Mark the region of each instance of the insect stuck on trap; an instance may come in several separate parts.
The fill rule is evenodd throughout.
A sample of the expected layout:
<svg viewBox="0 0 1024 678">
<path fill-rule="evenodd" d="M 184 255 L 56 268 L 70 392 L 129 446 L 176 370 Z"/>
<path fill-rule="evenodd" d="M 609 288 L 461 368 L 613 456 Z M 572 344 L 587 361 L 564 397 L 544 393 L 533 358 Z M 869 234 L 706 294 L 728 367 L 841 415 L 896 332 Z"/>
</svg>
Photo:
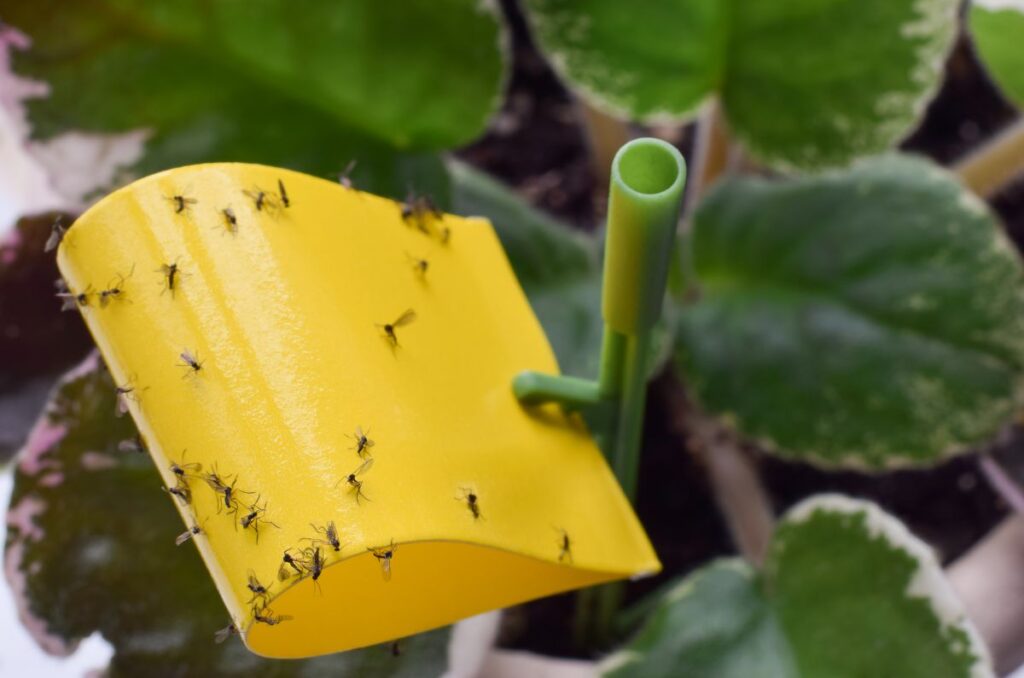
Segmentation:
<svg viewBox="0 0 1024 678">
<path fill-rule="evenodd" d="M 369 501 L 369 499 L 362 491 L 363 481 L 358 478 L 369 471 L 373 464 L 374 459 L 371 457 L 365 460 L 358 468 L 336 483 L 335 487 L 342 482 L 348 483 L 350 491 L 354 491 L 357 503 L 361 497 Z"/>
<path fill-rule="evenodd" d="M 253 202 L 254 206 L 258 212 L 269 211 L 278 207 L 278 204 L 274 197 L 274 194 L 258 187 L 248 190 L 243 190 L 243 193 Z"/>
<path fill-rule="evenodd" d="M 186 463 L 184 460 L 188 450 L 183 450 L 182 455 L 182 464 L 172 461 L 169 468 L 175 476 L 184 481 L 189 477 L 198 477 L 202 469 L 202 464 L 197 462 Z"/>
<path fill-rule="evenodd" d="M 266 501 L 260 506 L 260 495 L 257 495 L 257 499 L 246 507 L 246 511 L 239 521 L 244 530 L 251 527 L 256 536 L 256 542 L 259 543 L 259 529 L 261 524 L 268 525 L 280 529 L 278 524 L 265 518 L 266 510 Z"/>
<path fill-rule="evenodd" d="M 564 562 L 573 563 L 572 546 L 570 537 L 567 531 L 561 528 L 555 528 L 559 533 L 559 537 L 558 541 L 559 551 L 558 562 Z"/>
<path fill-rule="evenodd" d="M 456 498 L 457 500 L 465 502 L 475 521 L 481 519 L 481 512 L 478 499 L 478 496 L 473 489 L 464 487 L 460 489 L 460 493 Z"/>
<path fill-rule="evenodd" d="M 426 280 L 426 275 L 429 268 L 429 262 L 426 258 L 418 257 L 406 252 L 406 256 L 410 263 L 414 274 L 422 280 Z"/>
<path fill-rule="evenodd" d="M 328 521 L 327 525 L 319 526 L 310 522 L 311 528 L 323 537 L 311 538 L 306 537 L 302 539 L 314 543 L 312 544 L 328 545 L 336 552 L 340 552 L 343 545 L 340 541 L 337 529 L 334 521 Z"/>
<path fill-rule="evenodd" d="M 76 293 L 69 289 L 63 279 L 59 279 L 54 283 L 58 290 L 55 296 L 62 300 L 61 311 L 67 311 L 76 310 L 81 308 L 85 308 L 89 306 L 89 298 L 93 291 L 91 284 L 82 292 Z"/>
<path fill-rule="evenodd" d="M 115 390 L 116 401 L 115 414 L 118 418 L 129 412 L 131 402 L 139 403 L 138 390 L 134 385 L 130 379 L 129 381 L 122 385 L 116 385 Z"/>
<path fill-rule="evenodd" d="M 373 440 L 368 438 L 360 426 L 356 426 L 354 433 L 352 437 L 355 442 L 355 446 L 350 448 L 356 451 L 358 456 L 363 457 L 369 454 L 371 449 L 375 444 Z"/>
<path fill-rule="evenodd" d="M 357 160 L 353 159 L 346 166 L 342 172 L 338 174 L 337 180 L 340 185 L 350 191 L 358 192 L 351 178 L 351 175 L 357 164 Z"/>
<path fill-rule="evenodd" d="M 322 549 L 319 545 L 315 547 L 309 547 L 303 550 L 304 557 L 304 561 L 307 567 L 307 572 L 313 582 L 314 592 L 322 594 L 322 589 L 318 581 L 326 564 Z"/>
<path fill-rule="evenodd" d="M 247 587 L 252 594 L 248 604 L 252 604 L 258 600 L 263 600 L 264 607 L 269 601 L 269 595 L 268 590 L 269 586 L 264 586 L 258 579 L 252 569 L 249 569 L 247 575 Z"/>
<path fill-rule="evenodd" d="M 229 207 L 221 209 L 221 214 L 224 226 L 229 233 L 233 235 L 236 235 L 238 231 L 238 220 L 233 208 Z"/>
<path fill-rule="evenodd" d="M 161 277 L 162 290 L 161 295 L 165 292 L 170 292 L 172 298 L 173 298 L 182 277 L 182 272 L 180 266 L 177 261 L 161 265 L 156 271 Z"/>
<path fill-rule="evenodd" d="M 118 443 L 117 447 L 118 451 L 126 453 L 138 453 L 143 454 L 147 452 L 146 446 L 140 435 L 136 434 L 133 438 L 122 440 Z"/>
<path fill-rule="evenodd" d="M 58 215 L 51 227 L 51 232 L 44 246 L 44 252 L 50 252 L 56 249 L 60 244 L 66 235 L 68 228 L 63 226 L 63 217 Z"/>
<path fill-rule="evenodd" d="M 189 486 L 179 477 L 176 484 L 172 487 L 164 487 L 165 491 L 174 496 L 184 505 L 188 505 L 191 503 L 192 495 Z"/>
<path fill-rule="evenodd" d="M 197 204 L 197 200 L 180 194 L 176 194 L 171 196 L 165 196 L 165 198 L 173 203 L 174 214 L 181 214 L 189 210 L 191 206 Z"/>
<path fill-rule="evenodd" d="M 291 202 L 287 192 L 286 188 L 282 180 L 278 179 L 278 190 L 281 203 L 285 209 L 290 208 Z"/>
<path fill-rule="evenodd" d="M 214 633 L 214 639 L 217 644 L 221 644 L 226 641 L 230 637 L 240 634 L 236 624 L 232 623 Z"/>
<path fill-rule="evenodd" d="M 184 376 L 193 376 L 198 374 L 203 368 L 203 362 L 198 359 L 197 354 L 185 348 L 180 354 L 179 357 L 181 361 L 177 364 L 182 367 L 186 368 L 186 372 Z"/>
<path fill-rule="evenodd" d="M 191 527 L 176 537 L 175 544 L 179 546 L 189 540 L 203 533 L 203 529 L 197 524 L 193 523 Z"/>
<path fill-rule="evenodd" d="M 135 266 L 134 263 L 127 275 L 118 274 L 108 283 L 107 287 L 99 292 L 99 304 L 101 308 L 105 308 L 113 301 L 118 301 L 127 300 L 127 295 L 125 289 L 126 282 L 134 273 Z"/>
<path fill-rule="evenodd" d="M 282 562 L 279 568 L 278 577 L 279 581 L 284 581 L 291 577 L 294 571 L 300 578 L 306 575 L 309 570 L 309 565 L 306 561 L 303 556 L 293 556 L 290 549 L 286 549 L 283 555 Z"/>
<path fill-rule="evenodd" d="M 271 609 L 265 604 L 261 606 L 254 605 L 252 609 L 254 621 L 272 626 L 294 618 L 289 615 L 275 615 Z"/>
<path fill-rule="evenodd" d="M 367 549 L 378 561 L 380 565 L 383 577 L 385 581 L 390 581 L 392 574 L 392 569 L 391 565 L 394 554 L 397 550 L 397 547 L 392 540 L 388 545 L 380 547 L 367 547 Z"/>
<path fill-rule="evenodd" d="M 406 309 L 394 322 L 382 324 L 377 324 L 377 327 L 381 329 L 385 337 L 390 343 L 393 348 L 399 346 L 398 340 L 395 329 L 408 325 L 413 322 L 417 317 L 415 311 L 411 309 Z"/>
</svg>

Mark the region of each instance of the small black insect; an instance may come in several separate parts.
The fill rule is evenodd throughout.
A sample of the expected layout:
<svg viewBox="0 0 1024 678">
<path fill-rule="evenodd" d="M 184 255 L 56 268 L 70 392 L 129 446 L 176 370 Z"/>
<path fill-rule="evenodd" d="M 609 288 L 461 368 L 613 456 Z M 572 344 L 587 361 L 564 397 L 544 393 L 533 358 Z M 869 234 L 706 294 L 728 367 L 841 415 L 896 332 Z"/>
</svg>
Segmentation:
<svg viewBox="0 0 1024 678">
<path fill-rule="evenodd" d="M 460 488 L 461 496 L 455 497 L 461 501 L 465 501 L 475 520 L 482 518 L 477 495 L 471 488 Z"/>
<path fill-rule="evenodd" d="M 272 194 L 258 187 L 251 190 L 244 190 L 243 193 L 252 200 L 257 211 L 262 211 L 265 209 L 271 209 L 277 207 Z"/>
<path fill-rule="evenodd" d="M 240 505 L 237 495 L 240 493 L 249 494 L 249 492 L 242 490 L 236 490 L 235 485 L 237 481 L 236 476 L 229 485 L 222 485 L 218 491 L 222 496 L 223 505 L 227 510 L 227 515 L 237 515 L 239 511 Z M 218 502 L 217 512 L 219 513 L 221 509 L 220 502 Z"/>
<path fill-rule="evenodd" d="M 182 454 L 182 463 L 180 464 L 172 461 L 169 468 L 179 479 L 183 480 L 190 476 L 197 476 L 202 470 L 202 464 L 197 462 L 185 463 L 184 460 L 187 450 L 184 450 Z"/>
<path fill-rule="evenodd" d="M 373 554 L 380 564 L 382 570 L 382 574 L 385 581 L 390 581 L 392 574 L 391 564 L 395 552 L 397 551 L 397 547 L 392 540 L 387 546 L 372 548 L 368 547 L 367 550 Z"/>
<path fill-rule="evenodd" d="M 318 580 L 322 573 L 325 565 L 325 558 L 320 546 L 304 549 L 305 561 L 307 568 L 309 574 L 314 583 L 314 592 L 322 593 Z"/>
<path fill-rule="evenodd" d="M 381 328 L 385 336 L 394 348 L 399 346 L 395 329 L 407 325 L 416 319 L 416 313 L 411 309 L 407 309 L 394 322 L 376 325 Z"/>
<path fill-rule="evenodd" d="M 259 504 L 260 498 L 258 494 L 256 500 L 248 506 L 245 515 L 240 519 L 240 523 L 244 529 L 252 528 L 256 535 L 256 541 L 259 542 L 259 530 L 260 524 L 265 524 L 280 529 L 279 525 L 264 518 L 266 511 L 266 501 L 262 506 Z"/>
<path fill-rule="evenodd" d="M 297 558 L 291 555 L 290 549 L 284 551 L 282 562 L 278 572 L 278 579 L 283 582 L 291 576 L 291 569 L 301 577 L 305 575 L 309 568 L 305 560 L 300 556 Z"/>
<path fill-rule="evenodd" d="M 321 544 L 325 544 L 331 546 L 335 552 L 340 552 L 342 545 L 339 538 L 337 529 L 334 521 L 330 521 L 324 526 L 319 526 L 312 523 L 310 525 L 316 533 L 323 534 L 323 538 L 304 538 L 305 540 Z"/>
<path fill-rule="evenodd" d="M 181 361 L 178 365 L 189 369 L 185 376 L 198 374 L 203 368 L 203 363 L 191 352 L 187 348 L 179 354 Z"/>
<path fill-rule="evenodd" d="M 375 442 L 367 437 L 360 425 L 355 428 L 355 434 L 353 438 L 357 444 L 354 447 L 350 448 L 356 451 L 359 456 L 363 458 L 364 454 L 369 454 L 370 449 L 375 445 Z"/>
<path fill-rule="evenodd" d="M 181 277 L 181 271 L 178 263 L 176 261 L 168 264 L 162 264 L 157 271 L 161 274 L 165 287 L 165 291 L 169 291 L 173 297 L 178 283 Z"/>
<path fill-rule="evenodd" d="M 282 615 L 274 616 L 273 611 L 266 606 L 260 607 L 253 606 L 254 622 L 263 623 L 271 626 L 293 619 L 293 617 L 288 615 Z"/>
<path fill-rule="evenodd" d="M 369 499 L 362 491 L 363 481 L 359 480 L 358 476 L 366 473 L 373 466 L 373 457 L 367 459 L 355 470 L 337 483 L 335 487 L 342 482 L 346 482 L 350 487 L 350 491 L 354 490 L 358 504 L 360 497 L 364 498 L 369 501 Z"/>
<path fill-rule="evenodd" d="M 231 207 L 222 209 L 222 215 L 224 219 L 225 225 L 228 232 L 234 235 L 238 230 L 238 224 L 236 215 Z"/>
<path fill-rule="evenodd" d="M 253 570 L 249 569 L 247 576 L 247 588 L 253 593 L 252 597 L 248 602 L 250 605 L 259 599 L 263 601 L 265 606 L 269 599 L 268 587 L 260 583 Z"/>
<path fill-rule="evenodd" d="M 423 194 L 417 195 L 414 191 L 410 190 L 407 195 L 406 201 L 401 206 L 401 218 L 408 224 L 414 225 L 422 232 L 427 235 L 431 234 L 427 217 L 431 217 L 435 220 L 443 219 L 443 213 L 428 195 Z"/>
<path fill-rule="evenodd" d="M 290 200 L 287 193 L 285 186 L 282 180 L 278 179 L 279 194 L 281 201 L 282 205 L 286 208 L 290 208 Z"/>
<path fill-rule="evenodd" d="M 107 288 L 99 292 L 99 303 L 101 308 L 106 306 L 112 301 L 127 299 L 124 287 L 126 280 L 132 276 L 135 266 L 133 265 L 127 276 L 117 274 L 115 278 L 109 282 Z"/>
<path fill-rule="evenodd" d="M 138 402 L 138 397 L 136 389 L 129 381 L 125 384 L 116 386 L 115 390 L 116 398 L 116 403 L 115 416 L 120 417 L 129 412 L 129 401 Z"/>
<path fill-rule="evenodd" d="M 338 181 L 341 186 L 351 191 L 356 190 L 351 178 L 351 174 L 358 162 L 354 159 L 348 163 L 344 169 L 338 176 Z"/>
<path fill-rule="evenodd" d="M 59 246 L 67 232 L 68 228 L 63 226 L 63 217 L 58 216 L 55 220 L 51 227 L 51 233 L 44 246 L 44 252 L 51 252 Z"/>
<path fill-rule="evenodd" d="M 178 498 L 183 505 L 187 505 L 191 503 L 192 494 L 190 489 L 187 484 L 178 478 L 178 482 L 174 487 L 164 488 L 167 492 Z"/>
<path fill-rule="evenodd" d="M 72 292 L 65 284 L 62 279 L 58 279 L 56 283 L 58 291 L 55 295 L 62 300 L 61 311 L 68 311 L 75 310 L 89 306 L 89 297 L 92 292 L 92 287 L 88 286 L 83 292 L 77 293 Z"/>
<path fill-rule="evenodd" d="M 233 623 L 215 632 L 214 638 L 216 643 L 220 644 L 227 640 L 230 636 L 238 635 L 239 631 L 235 624 Z"/>
<path fill-rule="evenodd" d="M 557 528 L 560 534 L 560 537 L 558 541 L 560 551 L 558 558 L 559 562 L 567 561 L 571 564 L 573 560 L 571 548 L 571 540 L 565 529 Z"/>
<path fill-rule="evenodd" d="M 179 546 L 189 540 L 197 536 L 203 532 L 202 528 L 195 524 L 193 524 L 190 528 L 176 537 L 175 544 Z"/>
<path fill-rule="evenodd" d="M 223 492 L 224 489 L 228 487 L 226 479 L 219 474 L 215 463 L 212 470 L 204 475 L 203 480 L 216 492 Z"/>
<path fill-rule="evenodd" d="M 407 252 L 406 255 L 410 262 L 414 273 L 421 279 L 425 279 L 429 266 L 429 262 L 427 259 L 413 256 Z"/>
<path fill-rule="evenodd" d="M 198 200 L 180 195 L 167 196 L 168 200 L 174 203 L 174 212 L 177 214 L 181 214 L 190 208 L 190 206 L 196 204 Z"/>
<path fill-rule="evenodd" d="M 146 453 L 147 451 L 145 444 L 140 435 L 137 435 L 132 438 L 123 440 L 119 442 L 117 447 L 119 451 L 127 453 L 131 452 L 138 453 Z"/>
</svg>

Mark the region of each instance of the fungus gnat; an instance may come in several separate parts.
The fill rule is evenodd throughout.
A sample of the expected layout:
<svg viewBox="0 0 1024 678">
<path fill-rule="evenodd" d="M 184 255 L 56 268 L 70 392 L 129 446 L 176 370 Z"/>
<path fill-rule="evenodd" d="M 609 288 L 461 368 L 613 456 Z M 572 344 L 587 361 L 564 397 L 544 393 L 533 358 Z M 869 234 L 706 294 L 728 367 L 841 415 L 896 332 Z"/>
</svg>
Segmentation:
<svg viewBox="0 0 1024 678">
<path fill-rule="evenodd" d="M 176 537 L 175 544 L 178 546 L 195 537 L 202 533 L 204 531 L 197 524 L 193 524 L 190 528 Z"/>
<path fill-rule="evenodd" d="M 398 339 L 395 330 L 408 324 L 414 321 L 417 317 L 415 311 L 411 309 L 407 309 L 394 322 L 376 325 L 382 329 L 385 336 L 394 348 L 399 346 Z"/>
<path fill-rule="evenodd" d="M 55 220 L 51 227 L 51 232 L 44 246 L 44 252 L 50 252 L 57 248 L 62 241 L 69 228 L 63 227 L 63 218 L 59 215 Z"/>
<path fill-rule="evenodd" d="M 302 550 L 306 557 L 304 561 L 306 566 L 307 571 L 314 583 L 314 592 L 320 592 L 322 595 L 322 590 L 318 582 L 318 580 L 322 573 L 325 565 L 325 559 L 321 547 L 317 546 Z"/>
<path fill-rule="evenodd" d="M 112 301 L 127 299 L 124 287 L 126 280 L 132 276 L 135 266 L 133 265 L 127 276 L 118 274 L 109 282 L 107 288 L 99 292 L 99 303 L 101 308 L 106 306 Z"/>
<path fill-rule="evenodd" d="M 294 570 L 300 577 L 304 576 L 308 567 L 304 559 L 292 556 L 289 549 L 284 551 L 281 565 L 278 572 L 278 578 L 281 582 L 287 579 L 292 575 L 290 570 Z"/>
<path fill-rule="evenodd" d="M 426 217 L 430 216 L 437 220 L 443 219 L 443 212 L 438 208 L 430 197 L 426 195 L 418 195 L 410 189 L 405 202 L 401 207 L 401 217 L 404 222 L 414 225 L 423 233 L 429 236 L 430 232 Z"/>
<path fill-rule="evenodd" d="M 251 599 L 247 602 L 250 604 L 254 603 L 258 599 L 262 599 L 265 605 L 269 598 L 268 587 L 260 583 L 253 570 L 249 569 L 247 575 L 247 587 L 253 595 Z"/>
<path fill-rule="evenodd" d="M 265 605 L 262 607 L 253 606 L 253 616 L 255 622 L 262 623 L 272 626 L 294 618 L 288 615 L 281 615 L 275 616 L 272 610 Z"/>
<path fill-rule="evenodd" d="M 164 291 L 169 291 L 173 299 L 178 283 L 181 277 L 181 271 L 178 263 L 176 261 L 168 264 L 162 264 L 157 271 L 161 276 L 164 287 Z"/>
<path fill-rule="evenodd" d="M 391 569 L 391 564 L 394 554 L 397 550 L 397 547 L 392 540 L 387 546 L 372 548 L 367 546 L 367 550 L 373 554 L 380 564 L 382 571 L 383 577 L 385 581 L 390 581 L 392 572 Z"/>
<path fill-rule="evenodd" d="M 338 183 L 349 191 L 356 191 L 355 187 L 351 179 L 351 174 L 358 162 L 354 159 L 348 163 L 344 169 L 338 176 Z"/>
<path fill-rule="evenodd" d="M 566 530 L 560 528 L 556 528 L 560 534 L 558 542 L 559 548 L 558 562 L 568 561 L 571 565 L 573 562 L 573 558 L 571 548 L 571 541 L 569 535 Z"/>
<path fill-rule="evenodd" d="M 422 279 L 424 280 L 429 267 L 429 262 L 427 259 L 413 256 L 407 252 L 406 255 L 409 260 L 415 274 Z"/>
<path fill-rule="evenodd" d="M 187 505 L 191 503 L 191 491 L 187 484 L 185 483 L 179 478 L 177 484 L 172 487 L 164 487 L 165 491 L 178 498 L 183 505 Z"/>
<path fill-rule="evenodd" d="M 460 488 L 461 495 L 456 497 L 456 500 L 465 501 L 468 509 L 469 509 L 475 521 L 481 518 L 481 513 L 478 501 L 478 496 L 471 488 Z"/>
<path fill-rule="evenodd" d="M 367 459 L 355 470 L 337 483 L 336 486 L 342 482 L 346 482 L 350 487 L 350 491 L 355 490 L 357 504 L 361 496 L 369 501 L 369 499 L 362 491 L 363 481 L 359 480 L 358 476 L 366 473 L 373 466 L 373 457 Z"/>
<path fill-rule="evenodd" d="M 132 438 L 123 440 L 119 442 L 117 448 L 121 452 L 130 453 L 146 453 L 146 446 L 140 435 L 137 435 Z"/>
<path fill-rule="evenodd" d="M 180 464 L 172 461 L 169 468 L 175 476 L 183 480 L 189 476 L 197 476 L 202 470 L 202 464 L 197 462 L 185 463 L 184 460 L 187 450 L 183 450 L 182 455 L 182 463 Z"/>
<path fill-rule="evenodd" d="M 325 544 L 331 546 L 335 552 L 340 552 L 342 545 L 339 538 L 337 529 L 334 521 L 329 521 L 326 525 L 320 526 L 310 523 L 313 530 L 319 534 L 323 535 L 323 538 L 304 538 L 304 540 L 310 541 L 316 544 Z"/>
<path fill-rule="evenodd" d="M 244 190 L 243 193 L 252 200 L 257 211 L 269 210 L 277 206 L 272 194 L 258 187 L 251 190 Z"/>
<path fill-rule="evenodd" d="M 181 360 L 179 366 L 187 368 L 186 376 L 198 374 L 203 368 L 203 363 L 191 352 L 187 348 L 181 352 L 179 356 Z"/>
<path fill-rule="evenodd" d="M 115 415 L 120 418 L 129 411 L 130 406 L 129 401 L 139 402 L 136 388 L 130 381 L 122 385 L 115 386 L 116 404 Z"/>
<path fill-rule="evenodd" d="M 227 231 L 232 234 L 237 234 L 238 228 L 238 224 L 236 215 L 231 207 L 227 207 L 221 211 Z"/>
<path fill-rule="evenodd" d="M 358 456 L 363 457 L 364 453 L 368 455 L 370 450 L 376 443 L 371 439 L 369 439 L 360 426 L 356 426 L 353 438 L 357 444 L 354 447 L 350 448 L 356 451 Z"/>
<path fill-rule="evenodd" d="M 92 289 L 91 285 L 86 287 L 84 291 L 76 293 L 67 288 L 63 280 L 59 278 L 56 282 L 58 289 L 56 296 L 62 300 L 61 311 L 70 311 L 89 306 L 89 297 L 92 293 Z"/>
<path fill-rule="evenodd" d="M 265 524 L 280 529 L 279 525 L 264 518 L 266 511 L 266 501 L 260 506 L 260 495 L 257 495 L 256 500 L 247 506 L 246 512 L 239 521 L 244 529 L 252 528 L 255 533 L 257 544 L 259 541 L 259 530 L 260 524 Z"/>
<path fill-rule="evenodd" d="M 177 195 L 169 196 L 166 199 L 174 203 L 174 210 L 175 214 L 181 214 L 190 208 L 190 206 L 196 204 L 198 200 L 178 194 Z"/>
<path fill-rule="evenodd" d="M 282 180 L 278 179 L 278 184 L 279 194 L 282 204 L 285 208 L 289 208 L 291 203 L 284 184 Z"/>
<path fill-rule="evenodd" d="M 239 634 L 239 630 L 233 622 L 227 626 L 215 632 L 214 639 L 217 644 L 220 644 L 224 642 L 230 637 Z"/>
</svg>

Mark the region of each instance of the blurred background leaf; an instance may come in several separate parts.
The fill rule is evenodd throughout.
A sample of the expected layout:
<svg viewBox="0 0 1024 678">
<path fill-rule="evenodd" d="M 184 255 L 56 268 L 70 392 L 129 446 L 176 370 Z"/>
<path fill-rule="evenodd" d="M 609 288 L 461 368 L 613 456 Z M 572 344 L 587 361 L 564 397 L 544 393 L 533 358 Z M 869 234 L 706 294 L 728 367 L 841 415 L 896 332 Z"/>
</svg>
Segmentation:
<svg viewBox="0 0 1024 678">
<path fill-rule="evenodd" d="M 465 143 L 478 135 L 500 102 L 505 78 L 504 28 L 492 5 L 471 0 L 409 0 L 398 9 L 386 3 L 363 0 L 327 4 L 278 0 L 239 2 L 108 0 L 93 3 L 47 0 L 4 7 L 4 20 L 31 37 L 31 49 L 16 53 L 13 66 L 19 75 L 49 82 L 51 95 L 29 101 L 34 136 L 46 138 L 72 130 L 115 133 L 145 127 L 149 135 L 144 156 L 132 169 L 143 174 L 179 165 L 216 160 L 263 162 L 323 175 L 341 171 L 352 158 L 360 161 L 355 179 L 367 189 L 396 196 L 404 194 L 409 184 L 441 196 L 445 195 L 441 162 L 429 152 Z"/>
<path fill-rule="evenodd" d="M 965 191 L 952 176 L 922 160 L 889 155 L 858 164 L 852 170 L 789 182 L 738 178 L 719 185 L 697 209 L 690 245 L 700 299 L 682 310 L 678 362 L 701 404 L 776 453 L 831 466 L 881 467 L 929 463 L 989 438 L 1011 419 L 1016 410 L 1024 360 L 1024 275 L 1019 258 L 985 204 Z"/>
<path fill-rule="evenodd" d="M 625 3 L 614 0 L 526 0 L 524 7 L 535 37 L 552 65 L 585 100 L 617 117 L 655 123 L 687 120 L 705 100 L 718 94 L 733 133 L 759 158 L 777 166 L 811 168 L 844 164 L 855 158 L 882 151 L 903 138 L 914 127 L 942 77 L 945 58 L 954 40 L 958 2 L 951 0 L 900 0 L 866 3 L 855 0 L 791 0 L 780 4 L 751 0 L 677 0 L 661 3 Z"/>
<path fill-rule="evenodd" d="M 1018 107 L 1024 108 L 1024 46 L 1021 41 L 1024 34 L 1024 6 L 1008 4 L 988 6 L 978 2 L 972 2 L 969 12 L 969 24 L 975 48 L 988 72 L 1006 97 Z"/>
<path fill-rule="evenodd" d="M 67 646 L 97 630 L 116 648 L 107 676 L 223 675 L 228 676 L 370 676 L 407 677 L 442 674 L 446 667 L 449 629 L 440 629 L 399 642 L 400 654 L 394 657 L 390 645 L 306 660 L 266 660 L 250 653 L 236 637 L 217 645 L 212 635 L 231 621 L 193 545 L 174 546 L 175 536 L 187 529 L 174 509 L 148 454 L 118 451 L 119 442 L 136 434 L 129 418 L 116 419 L 114 386 L 95 354 L 60 382 L 19 461 L 8 519 L 10 527 L 5 554 L 9 580 L 30 618 L 28 626 Z"/>
<path fill-rule="evenodd" d="M 857 678 L 865 676 L 918 676 L 936 678 L 991 675 L 991 665 L 971 641 L 974 634 L 931 551 L 900 523 L 873 504 L 836 495 L 822 495 L 797 506 L 779 525 L 762 574 L 741 560 L 716 561 L 682 580 L 668 591 L 634 640 L 605 662 L 607 676 L 747 678 L 751 676 Z"/>
</svg>

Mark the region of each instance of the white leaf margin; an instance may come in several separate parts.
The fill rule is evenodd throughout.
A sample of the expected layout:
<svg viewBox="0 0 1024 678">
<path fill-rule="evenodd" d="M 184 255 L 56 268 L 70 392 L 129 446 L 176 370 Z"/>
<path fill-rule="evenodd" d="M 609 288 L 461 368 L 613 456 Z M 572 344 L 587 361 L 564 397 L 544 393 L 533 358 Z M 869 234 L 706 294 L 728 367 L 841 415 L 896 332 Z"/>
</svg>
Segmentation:
<svg viewBox="0 0 1024 678">
<path fill-rule="evenodd" d="M 953 628 L 961 629 L 968 638 L 968 650 L 976 659 L 970 671 L 970 678 L 995 678 L 991 657 L 979 633 L 967 616 L 963 606 L 948 580 L 933 550 L 927 544 L 911 533 L 904 524 L 871 501 L 856 499 L 843 495 L 830 493 L 812 496 L 791 508 L 783 518 L 783 522 L 797 526 L 819 513 L 839 515 L 862 515 L 870 539 L 882 539 L 895 549 L 906 553 L 916 561 L 918 566 L 905 591 L 907 598 L 926 599 L 943 631 Z M 785 549 L 785 543 L 776 539 L 772 549 Z"/>
</svg>

